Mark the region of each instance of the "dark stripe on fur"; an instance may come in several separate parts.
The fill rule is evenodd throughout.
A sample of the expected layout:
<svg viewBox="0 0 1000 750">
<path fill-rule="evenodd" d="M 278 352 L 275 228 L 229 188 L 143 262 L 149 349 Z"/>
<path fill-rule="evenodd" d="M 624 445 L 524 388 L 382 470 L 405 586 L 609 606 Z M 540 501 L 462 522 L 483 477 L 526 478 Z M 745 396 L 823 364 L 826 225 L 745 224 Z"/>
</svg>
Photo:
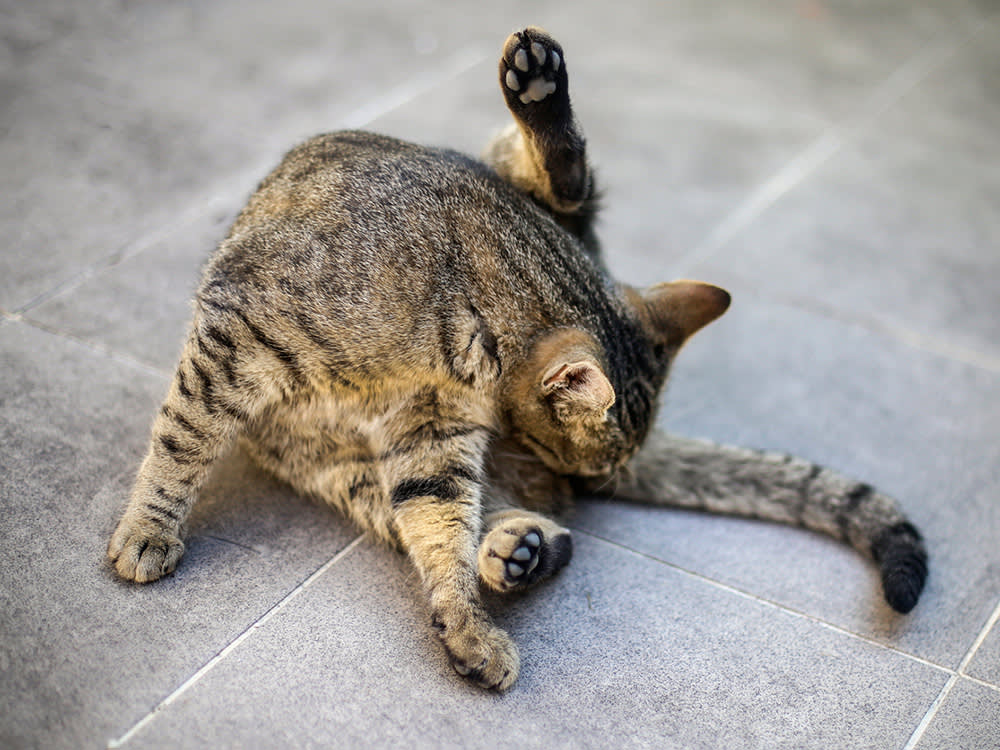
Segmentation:
<svg viewBox="0 0 1000 750">
<path fill-rule="evenodd" d="M 201 388 L 201 398 L 206 410 L 210 413 L 215 413 L 217 410 L 214 397 L 214 385 L 210 376 L 201 365 L 200 363 L 193 359 L 190 359 L 191 365 L 200 382 Z"/>
<path fill-rule="evenodd" d="M 295 353 L 270 337 L 250 320 L 241 310 L 234 309 L 233 312 L 249 331 L 256 341 L 272 352 L 275 356 L 286 368 L 293 379 L 300 384 L 304 384 L 306 380 L 303 370 Z"/>
<path fill-rule="evenodd" d="M 161 517 L 170 520 L 175 524 L 179 522 L 180 518 L 174 511 L 170 509 L 155 503 L 147 502 L 145 506 L 148 510 Z"/>
<path fill-rule="evenodd" d="M 874 488 L 870 485 L 866 483 L 859 483 L 846 494 L 844 504 L 839 510 L 837 521 L 840 530 L 841 538 L 850 543 L 849 529 L 851 519 L 856 517 L 857 510 L 861 505 L 869 500 L 874 493 Z"/>
<path fill-rule="evenodd" d="M 164 487 L 158 486 L 155 491 L 158 496 L 170 504 L 177 506 L 184 506 L 185 502 L 184 498 L 178 497 L 171 494 L 166 491 Z"/>
<path fill-rule="evenodd" d="M 178 389 L 184 399 L 191 399 L 192 393 L 187 384 L 183 370 L 178 369 L 177 376 Z"/>
<path fill-rule="evenodd" d="M 296 325 L 311 342 L 319 348 L 328 360 L 327 370 L 329 375 L 337 384 L 355 391 L 359 391 L 361 387 L 340 372 L 346 368 L 340 357 L 336 356 L 337 349 L 333 342 L 320 331 L 309 317 L 301 310 L 292 311 L 290 316 Z M 357 363 L 353 363 L 353 367 L 358 368 Z"/>
<path fill-rule="evenodd" d="M 202 337 L 200 331 L 196 333 L 196 342 L 201 353 L 212 361 L 223 370 L 227 380 L 231 385 L 235 385 L 236 381 L 236 375 L 232 358 L 232 349 L 220 350 L 207 344 Z"/>
<path fill-rule="evenodd" d="M 214 341 L 224 348 L 229 350 L 235 353 L 236 347 L 232 340 L 220 329 L 218 327 L 209 325 L 206 329 L 206 334 Z"/>
<path fill-rule="evenodd" d="M 434 497 L 445 500 L 457 499 L 460 491 L 457 483 L 451 475 L 441 475 L 443 476 L 410 479 L 400 482 L 393 491 L 391 498 L 392 506 L 398 506 L 410 500 L 421 497 Z"/>
<path fill-rule="evenodd" d="M 164 405 L 160 412 L 168 419 L 188 433 L 197 440 L 206 440 L 205 434 L 197 428 L 188 420 L 182 415 Z"/>
<path fill-rule="evenodd" d="M 185 447 L 181 446 L 173 436 L 162 434 L 158 436 L 160 445 L 166 450 L 172 460 L 178 464 L 187 465 L 195 462 L 198 457 L 197 452 Z"/>
<path fill-rule="evenodd" d="M 355 480 L 350 486 L 348 490 L 349 497 L 352 501 L 356 499 L 363 490 L 377 488 L 378 485 L 366 477 L 362 477 Z"/>
<path fill-rule="evenodd" d="M 485 426 L 471 423 L 440 427 L 436 421 L 429 421 L 410 430 L 401 437 L 400 444 L 412 446 L 416 443 L 427 441 L 436 441 L 441 442 L 470 435 L 479 432 L 489 430 Z"/>
<path fill-rule="evenodd" d="M 462 493 L 462 489 L 457 480 L 462 479 L 478 484 L 481 480 L 479 472 L 472 468 L 460 465 L 453 465 L 441 474 L 431 477 L 421 477 L 404 480 L 395 487 L 391 496 L 391 502 L 394 508 L 409 500 L 421 497 L 433 497 L 443 500 L 456 500 Z"/>
</svg>

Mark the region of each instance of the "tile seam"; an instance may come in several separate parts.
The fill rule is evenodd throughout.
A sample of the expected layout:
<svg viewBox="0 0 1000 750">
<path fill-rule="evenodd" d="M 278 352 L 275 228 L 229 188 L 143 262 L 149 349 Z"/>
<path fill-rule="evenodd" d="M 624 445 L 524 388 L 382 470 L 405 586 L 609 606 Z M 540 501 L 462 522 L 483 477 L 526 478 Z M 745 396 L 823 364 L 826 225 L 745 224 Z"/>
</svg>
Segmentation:
<svg viewBox="0 0 1000 750">
<path fill-rule="evenodd" d="M 85 266 L 72 276 L 56 283 L 16 309 L 14 314 L 22 314 L 74 290 L 92 278 L 142 253 L 179 230 L 226 206 L 249 184 L 254 184 L 275 166 L 277 159 L 270 155 L 271 148 L 263 148 L 269 155 L 249 167 L 232 172 L 217 180 L 175 217 L 142 233 L 113 252 Z M 488 57 L 477 47 L 468 46 L 450 56 L 441 66 L 416 76 L 365 103 L 351 111 L 338 117 L 332 117 L 331 130 L 359 128 L 411 101 L 440 84 L 460 75 Z M 284 133 L 278 145 L 278 135 L 271 138 L 277 144 L 274 149 L 283 152 L 293 144 L 287 142 L 288 133 Z"/>
<path fill-rule="evenodd" d="M 173 373 L 161 369 L 132 355 L 117 350 L 98 341 L 76 335 L 41 322 L 28 316 L 17 314 L 9 317 L 8 321 L 37 329 L 62 340 L 71 342 L 93 353 L 128 365 L 160 379 L 169 379 Z"/>
<path fill-rule="evenodd" d="M 144 716 L 123 734 L 107 743 L 109 749 L 121 747 L 125 745 L 160 714 L 190 689 L 252 635 L 284 609 L 319 578 L 358 546 L 365 537 L 360 534 L 345 547 L 316 569 L 255 621 L 251 624 L 156 705 Z"/>
<path fill-rule="evenodd" d="M 931 723 L 960 677 L 954 672 L 942 688 L 908 739 L 902 750 L 913 750 L 923 737 Z"/>
<path fill-rule="evenodd" d="M 957 669 L 953 673 L 917 726 L 904 746 L 902 750 L 913 750 L 923 737 L 959 679 L 967 679 L 1000 692 L 1000 688 L 967 675 L 965 671 L 991 630 L 1000 619 L 1000 603 L 999 601 L 965 654 Z"/>
<path fill-rule="evenodd" d="M 986 22 L 980 22 L 978 27 L 958 38 L 952 30 L 941 33 L 937 39 L 932 38 L 917 52 L 904 61 L 864 98 L 855 114 L 846 118 L 839 124 L 834 124 L 757 187 L 712 229 L 704 239 L 674 265 L 674 276 L 685 276 L 695 264 L 707 261 L 768 209 L 801 183 L 846 143 L 853 140 L 879 117 L 958 50 L 961 42 L 984 27 Z"/>
<path fill-rule="evenodd" d="M 1000 620 L 1000 601 L 998 601 L 991 614 L 987 619 L 983 627 L 973 642 L 957 670 L 960 675 L 964 677 L 970 677 L 966 671 L 972 660 L 987 637 Z"/>
</svg>

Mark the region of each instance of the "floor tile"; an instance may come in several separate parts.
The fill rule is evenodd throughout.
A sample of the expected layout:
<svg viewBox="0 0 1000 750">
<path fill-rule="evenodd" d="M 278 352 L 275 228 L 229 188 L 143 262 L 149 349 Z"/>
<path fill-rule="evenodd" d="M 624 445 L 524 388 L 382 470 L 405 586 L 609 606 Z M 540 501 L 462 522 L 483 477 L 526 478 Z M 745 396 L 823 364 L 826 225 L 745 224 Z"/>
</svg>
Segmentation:
<svg viewBox="0 0 1000 750">
<path fill-rule="evenodd" d="M 0 498 L 5 511 L 0 530 L 5 560 L 0 571 L 0 746 L 91 747 L 130 725 L 354 537 L 355 531 L 330 511 L 298 498 L 251 467 L 236 454 L 214 475 L 190 521 L 186 555 L 176 574 L 148 587 L 129 586 L 115 580 L 103 561 L 106 542 L 123 505 L 147 438 L 149 423 L 166 384 L 162 380 L 26 325 L 8 322 L 0 327 L 0 359 L 4 376 L 0 389 Z"/>
<path fill-rule="evenodd" d="M 460 44 L 453 46 L 441 33 L 442 22 L 455 15 L 442 5 L 419 9 L 391 0 L 361 5 L 297 0 L 282 4 L 217 2 L 197 5 L 157 4 L 131 7 L 103 4 L 91 15 L 66 11 L 52 4 L 12 11 L 12 35 L 0 85 L 7 95 L 0 116 L 0 183 L 13 198 L 0 208 L 0 220 L 13 252 L 0 259 L 0 307 L 18 309 L 84 270 L 132 247 L 146 233 L 160 229 L 221 192 L 232 190 L 231 174 L 262 175 L 293 142 L 313 133 L 334 128 L 406 80 L 442 68 L 451 72 L 457 53 L 483 39 L 487 28 L 492 49 L 507 30 L 494 13 L 479 11 L 461 16 Z"/>
<path fill-rule="evenodd" d="M 916 750 L 983 750 L 1000 747 L 1000 690 L 991 689 L 967 680 L 959 680 L 950 692 L 919 741 L 915 746 Z"/>
<path fill-rule="evenodd" d="M 703 584 L 673 570 L 585 536 L 578 540 L 575 561 L 556 580 L 506 608 L 500 619 L 520 644 L 524 666 L 520 681 L 503 697 L 464 684 L 451 670 L 433 638 L 408 565 L 390 552 L 363 546 L 348 555 L 135 734 L 135 747 L 171 747 L 193 735 L 206 744 L 266 746 L 291 742 L 308 746 L 495 747 L 499 744 L 532 747 L 658 747 L 663 748 L 901 746 L 944 683 L 947 676 L 900 655 Z"/>
<path fill-rule="evenodd" d="M 1000 217 L 995 196 L 1000 192 L 1000 181 L 990 156 L 1000 148 L 1000 71 L 995 50 L 1000 46 L 1000 24 L 992 23 L 953 51 L 929 76 L 876 119 L 870 127 L 851 137 L 801 185 L 765 211 L 753 224 L 714 256 L 711 263 L 723 272 L 746 276 L 775 294 L 831 306 L 851 316 L 865 318 L 930 339 L 938 348 L 970 358 L 982 351 L 994 363 L 1000 361 L 1000 322 L 993 312 L 1000 289 L 1000 256 L 994 248 Z"/>
<path fill-rule="evenodd" d="M 1000 591 L 996 570 L 1000 560 L 1000 508 L 996 503 L 1000 448 L 993 437 L 1000 412 L 1000 376 L 913 350 L 869 332 L 734 291 L 734 304 L 724 318 L 699 334 L 679 358 L 661 416 L 662 424 L 680 434 L 796 454 L 869 482 L 896 497 L 927 538 L 932 570 L 923 600 L 908 617 L 896 616 L 883 601 L 876 569 L 852 550 L 810 533 L 762 523 L 683 512 L 606 504 L 587 505 L 573 523 L 601 536 L 956 669 L 996 602 Z"/>
<path fill-rule="evenodd" d="M 25 318 L 66 335 L 97 343 L 119 353 L 128 355 L 165 373 L 173 373 L 185 337 L 192 312 L 191 301 L 199 280 L 202 267 L 226 233 L 243 199 L 241 195 L 233 195 L 228 211 L 224 206 L 179 226 L 147 249 L 81 281 L 71 289 L 53 297 L 27 313 Z"/>
<path fill-rule="evenodd" d="M 985 681 L 1000 688 L 1000 622 L 994 621 L 993 625 L 976 651 L 966 671 L 968 675 Z M 1000 602 L 996 605 L 1000 609 Z"/>
<path fill-rule="evenodd" d="M 1000 400 L 995 238 L 999 11 L 991 0 L 701 3 L 506 2 L 502 6 L 313 0 L 138 4 L 0 1 L 0 189 L 0 372 L 0 746 L 96 747 L 120 736 L 262 617 L 265 622 L 138 732 L 131 746 L 402 744 L 409 746 L 902 747 L 916 729 L 922 748 L 997 746 L 1000 639 L 995 625 L 925 728 L 920 724 L 949 674 L 908 654 L 955 668 L 1000 601 L 997 410 Z M 293 143 L 315 132 L 356 125 L 473 152 L 507 119 L 497 88 L 495 59 L 505 33 L 531 22 L 548 27 L 566 46 L 573 95 L 607 194 L 602 230 L 615 272 L 639 284 L 683 268 L 733 287 L 735 307 L 682 353 L 663 420 L 679 432 L 800 453 L 898 494 L 928 537 L 933 573 L 915 613 L 896 618 L 881 604 L 876 573 L 852 551 L 808 533 L 744 521 L 589 502 L 576 517 L 577 559 L 559 579 L 501 608 L 500 620 L 520 642 L 526 667 L 515 690 L 503 697 L 481 693 L 454 676 L 436 644 L 410 566 L 393 554 L 361 543 L 292 599 L 285 596 L 357 537 L 343 519 L 271 482 L 236 452 L 220 466 L 191 519 L 186 556 L 175 574 L 147 588 L 119 584 L 103 562 L 105 542 L 125 499 L 185 329 L 198 268 L 254 185 Z M 789 190 L 719 246 L 708 264 L 684 264 L 775 180 Z M 794 171 L 826 144 L 836 146 L 826 161 Z"/>
</svg>

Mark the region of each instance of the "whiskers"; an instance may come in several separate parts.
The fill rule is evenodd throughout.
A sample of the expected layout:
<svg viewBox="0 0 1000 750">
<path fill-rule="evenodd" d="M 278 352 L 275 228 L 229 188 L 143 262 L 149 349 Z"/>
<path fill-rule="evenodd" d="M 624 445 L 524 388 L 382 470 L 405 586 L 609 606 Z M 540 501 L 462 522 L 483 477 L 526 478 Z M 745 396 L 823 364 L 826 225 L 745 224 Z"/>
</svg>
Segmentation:
<svg viewBox="0 0 1000 750">
<path fill-rule="evenodd" d="M 591 489 L 594 494 L 609 495 L 614 495 L 616 492 L 620 483 L 622 472 L 627 471 L 627 467 L 619 467 L 614 470 L 605 478 L 599 484 L 593 485 Z"/>
</svg>

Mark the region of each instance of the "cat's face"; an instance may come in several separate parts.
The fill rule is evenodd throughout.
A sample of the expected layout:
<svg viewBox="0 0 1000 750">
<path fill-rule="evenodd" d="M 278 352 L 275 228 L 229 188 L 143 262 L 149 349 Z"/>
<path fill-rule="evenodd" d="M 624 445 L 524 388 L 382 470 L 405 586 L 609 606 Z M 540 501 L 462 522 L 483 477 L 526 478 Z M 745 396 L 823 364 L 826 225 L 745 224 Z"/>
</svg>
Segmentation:
<svg viewBox="0 0 1000 750">
<path fill-rule="evenodd" d="M 634 315 L 633 326 L 617 333 L 617 338 L 604 347 L 590 334 L 575 328 L 557 329 L 540 338 L 533 347 L 525 367 L 515 376 L 507 395 L 507 408 L 513 437 L 558 474 L 591 477 L 607 476 L 626 463 L 641 445 L 655 417 L 657 400 L 675 354 L 692 334 L 727 310 L 730 298 L 726 291 L 701 282 L 681 281 L 656 285 L 642 293 L 626 288 L 625 297 Z"/>
</svg>

